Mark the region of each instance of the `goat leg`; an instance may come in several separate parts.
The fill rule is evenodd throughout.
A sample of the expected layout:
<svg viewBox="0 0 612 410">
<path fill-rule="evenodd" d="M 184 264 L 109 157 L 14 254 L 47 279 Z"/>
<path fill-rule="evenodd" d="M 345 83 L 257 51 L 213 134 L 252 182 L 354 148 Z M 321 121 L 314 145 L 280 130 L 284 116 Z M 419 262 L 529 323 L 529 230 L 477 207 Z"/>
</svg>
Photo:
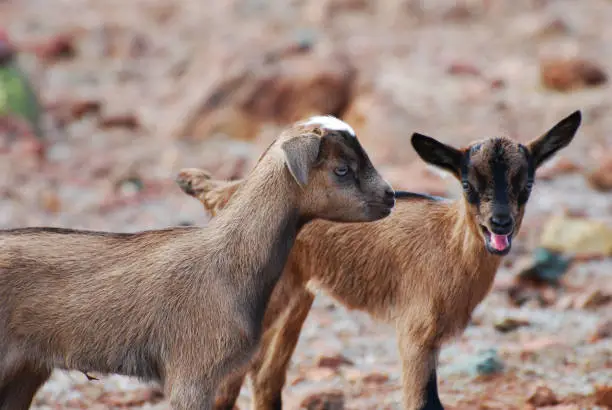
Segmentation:
<svg viewBox="0 0 612 410">
<path fill-rule="evenodd" d="M 216 394 L 214 409 L 217 410 L 232 410 L 235 408 L 235 404 L 239 396 L 241 388 L 247 373 L 247 368 L 243 368 L 231 374 L 224 380 Z"/>
<path fill-rule="evenodd" d="M 205 381 L 199 378 L 195 379 L 190 377 L 174 378 L 169 379 L 165 384 L 165 394 L 169 399 L 171 410 L 212 410 L 216 388 L 211 381 Z"/>
<path fill-rule="evenodd" d="M 398 328 L 399 342 L 399 349 L 402 362 L 402 379 L 404 402 L 404 408 L 407 410 L 444 410 L 438 396 L 436 370 L 437 358 L 439 350 L 434 341 L 430 340 L 425 340 L 421 337 L 417 339 L 411 335 L 420 334 L 413 331 L 416 329 L 409 324 Z M 422 332 L 419 336 L 423 336 Z"/>
<path fill-rule="evenodd" d="M 26 368 L 22 368 L 15 373 L 11 378 L 6 380 L 0 388 L 0 410 L 28 410 L 35 395 L 38 390 L 46 381 L 50 377 L 50 372 L 46 370 L 42 371 L 33 371 Z"/>
<path fill-rule="evenodd" d="M 301 329 L 313 303 L 314 295 L 306 290 L 302 290 L 293 296 L 287 307 L 273 326 L 266 330 L 258 355 L 251 369 L 251 376 L 253 384 L 253 410 L 282 410 L 282 392 L 286 379 L 286 374 L 292 356 L 298 342 Z"/>
</svg>

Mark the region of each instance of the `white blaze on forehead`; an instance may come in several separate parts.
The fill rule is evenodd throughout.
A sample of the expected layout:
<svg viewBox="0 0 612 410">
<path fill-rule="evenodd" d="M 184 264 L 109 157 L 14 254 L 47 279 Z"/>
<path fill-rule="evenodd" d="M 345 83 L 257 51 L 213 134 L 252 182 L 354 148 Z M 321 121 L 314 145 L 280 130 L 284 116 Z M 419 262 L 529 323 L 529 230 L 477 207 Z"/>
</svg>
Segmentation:
<svg viewBox="0 0 612 410">
<path fill-rule="evenodd" d="M 321 128 L 333 131 L 342 131 L 346 132 L 355 138 L 356 134 L 350 125 L 343 121 L 333 116 L 327 115 L 329 116 L 314 116 L 308 119 L 303 125 L 319 125 Z"/>
</svg>

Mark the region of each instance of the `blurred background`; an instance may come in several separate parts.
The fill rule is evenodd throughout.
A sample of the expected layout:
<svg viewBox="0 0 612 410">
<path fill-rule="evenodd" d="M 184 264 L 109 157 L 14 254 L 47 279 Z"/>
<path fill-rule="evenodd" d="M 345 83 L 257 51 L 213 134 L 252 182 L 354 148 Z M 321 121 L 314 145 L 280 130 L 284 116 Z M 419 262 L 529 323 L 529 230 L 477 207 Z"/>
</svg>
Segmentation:
<svg viewBox="0 0 612 410">
<path fill-rule="evenodd" d="M 350 123 L 378 168 L 396 188 L 456 197 L 460 185 L 418 162 L 408 140 L 416 130 L 456 145 L 490 136 L 506 135 L 525 142 L 539 135 L 576 109 L 583 111 L 583 123 L 573 143 L 539 173 L 522 231 L 498 275 L 492 291 L 477 310 L 466 332 L 443 349 L 440 360 L 440 396 L 449 409 L 612 409 L 612 96 L 609 80 L 612 64 L 612 3 L 608 0 L 430 0 L 130 0 L 0 0 L 0 227 L 45 225 L 126 232 L 177 225 L 205 224 L 209 218 L 196 200 L 183 194 L 173 180 L 182 167 L 203 167 L 219 178 L 241 178 L 283 126 L 312 114 L 334 114 Z M 400 409 L 400 368 L 393 330 L 361 313 L 348 311 L 321 294 L 304 327 L 284 393 L 286 409 Z M 83 374 L 57 372 L 37 395 L 34 409 L 168 409 L 156 387 L 115 375 L 90 382 Z M 248 409 L 250 393 L 245 385 L 238 405 Z"/>
</svg>

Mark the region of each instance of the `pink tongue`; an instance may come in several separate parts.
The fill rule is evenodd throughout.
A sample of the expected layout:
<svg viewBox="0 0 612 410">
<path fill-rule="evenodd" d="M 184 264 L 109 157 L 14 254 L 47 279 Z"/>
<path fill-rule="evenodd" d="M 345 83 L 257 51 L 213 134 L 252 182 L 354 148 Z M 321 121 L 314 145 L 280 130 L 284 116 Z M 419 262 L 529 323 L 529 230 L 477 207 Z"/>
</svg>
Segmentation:
<svg viewBox="0 0 612 410">
<path fill-rule="evenodd" d="M 508 235 L 499 235 L 492 233 L 491 234 L 490 241 L 493 248 L 499 251 L 503 251 L 504 250 L 509 246 Z"/>
</svg>

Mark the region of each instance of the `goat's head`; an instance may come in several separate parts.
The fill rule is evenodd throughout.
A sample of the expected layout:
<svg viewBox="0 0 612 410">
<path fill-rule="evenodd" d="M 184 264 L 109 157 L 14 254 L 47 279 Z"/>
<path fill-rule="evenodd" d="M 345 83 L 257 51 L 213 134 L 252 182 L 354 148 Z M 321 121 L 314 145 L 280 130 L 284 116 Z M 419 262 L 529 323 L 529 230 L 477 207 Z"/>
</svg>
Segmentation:
<svg viewBox="0 0 612 410">
<path fill-rule="evenodd" d="M 581 112 L 577 111 L 558 123 L 542 136 L 525 145 L 519 143 L 508 138 L 491 138 L 470 144 L 466 149 L 457 149 L 442 143 L 432 138 L 416 133 L 412 137 L 412 144 L 421 158 L 431 164 L 451 172 L 462 183 L 464 196 L 470 218 L 475 223 L 488 251 L 493 254 L 504 255 L 510 251 L 513 234 L 517 233 L 522 221 L 526 203 L 530 195 L 536 169 L 559 150 L 571 142 L 581 122 Z"/>
<path fill-rule="evenodd" d="M 273 149 L 272 157 L 279 152 L 291 177 L 301 189 L 300 212 L 307 217 L 315 217 L 341 222 L 364 222 L 376 220 L 389 215 L 394 205 L 394 192 L 389 184 L 383 180 L 372 164 L 358 141 L 352 128 L 344 122 L 332 116 L 315 116 L 306 121 L 297 123 L 283 132 L 280 136 L 260 157 L 260 161 Z M 210 179 L 210 174 L 206 171 L 194 168 L 181 169 L 176 181 L 184 192 L 198 199 L 213 216 L 220 210 L 224 208 L 243 181 L 222 181 Z"/>
<path fill-rule="evenodd" d="M 283 152 L 286 166 L 297 185 L 301 186 L 300 212 L 308 218 L 315 217 L 341 222 L 361 222 L 372 221 L 385 217 L 390 214 L 395 202 L 393 189 L 380 175 L 372 164 L 368 156 L 360 144 L 352 128 L 344 122 L 332 116 L 315 116 L 294 125 L 281 134 L 278 143 Z"/>
</svg>

